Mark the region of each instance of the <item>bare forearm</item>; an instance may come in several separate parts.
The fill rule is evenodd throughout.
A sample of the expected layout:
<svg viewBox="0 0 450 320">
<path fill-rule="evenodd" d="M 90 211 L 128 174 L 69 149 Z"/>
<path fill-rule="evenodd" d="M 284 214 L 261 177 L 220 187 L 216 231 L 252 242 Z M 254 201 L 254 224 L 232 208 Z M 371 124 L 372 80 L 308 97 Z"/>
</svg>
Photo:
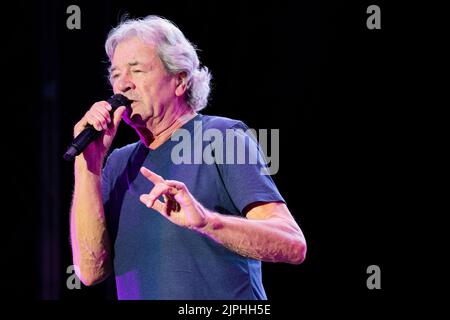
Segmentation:
<svg viewBox="0 0 450 320">
<path fill-rule="evenodd" d="M 265 220 L 254 220 L 231 216 L 228 216 L 208 211 L 208 224 L 199 231 L 231 250 L 243 256 L 269 262 L 284 262 L 296 264 L 301 263 L 304 259 L 306 251 L 306 244 L 301 230 L 282 219 L 276 217 Z"/>
<path fill-rule="evenodd" d="M 110 245 L 106 225 L 102 200 L 100 179 L 101 165 L 88 169 L 84 160 L 77 157 L 75 164 L 75 186 L 72 205 L 71 216 L 71 234 L 72 250 L 74 263 L 79 269 L 79 275 L 84 283 L 88 285 L 94 284 L 101 281 L 107 277 L 111 271 Z"/>
</svg>

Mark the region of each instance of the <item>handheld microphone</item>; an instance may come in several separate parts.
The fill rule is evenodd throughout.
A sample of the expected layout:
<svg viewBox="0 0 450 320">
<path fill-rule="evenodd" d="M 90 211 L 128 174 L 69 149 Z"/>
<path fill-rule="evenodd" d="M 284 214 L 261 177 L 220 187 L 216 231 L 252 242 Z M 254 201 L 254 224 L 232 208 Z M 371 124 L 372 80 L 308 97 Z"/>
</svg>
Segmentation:
<svg viewBox="0 0 450 320">
<path fill-rule="evenodd" d="M 93 141 L 102 133 L 102 131 L 98 131 L 91 125 L 87 125 L 85 129 L 79 134 L 75 137 L 64 155 L 64 159 L 68 161 L 72 161 L 78 155 Z M 111 105 L 111 109 L 110 114 L 112 114 L 118 107 L 123 106 L 130 107 L 132 101 L 120 94 L 115 94 L 106 101 Z"/>
</svg>

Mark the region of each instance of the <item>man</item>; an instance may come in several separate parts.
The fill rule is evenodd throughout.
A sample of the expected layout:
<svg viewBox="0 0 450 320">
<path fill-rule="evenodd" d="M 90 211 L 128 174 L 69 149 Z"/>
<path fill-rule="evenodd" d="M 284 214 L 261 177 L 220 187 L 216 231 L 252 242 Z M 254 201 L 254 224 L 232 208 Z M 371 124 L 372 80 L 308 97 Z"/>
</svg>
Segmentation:
<svg viewBox="0 0 450 320">
<path fill-rule="evenodd" d="M 195 136 L 200 124 L 203 132 L 212 128 L 223 133 L 230 129 L 247 129 L 242 122 L 226 118 L 202 115 L 197 112 L 206 106 L 209 90 L 210 75 L 207 68 L 201 68 L 195 49 L 176 26 L 167 20 L 156 16 L 150 16 L 140 20 L 127 20 L 111 31 L 105 45 L 111 63 L 110 78 L 114 93 L 122 94 L 132 101 L 131 108 L 120 107 L 110 116 L 111 106 L 105 101 L 95 103 L 73 129 L 76 137 L 89 123 L 102 133 L 101 138 L 91 143 L 75 161 L 75 183 L 71 216 L 71 234 L 73 257 L 78 275 L 85 285 L 94 285 L 114 273 L 119 299 L 267 299 L 261 280 L 261 261 L 280 262 L 300 264 L 306 255 L 306 243 L 301 230 L 293 218 L 270 176 L 261 174 L 262 165 L 259 160 L 256 164 L 200 163 L 174 163 L 172 151 L 177 143 L 170 137 L 183 130 Z M 103 163 L 122 119 L 139 133 L 140 141 L 113 151 L 102 170 Z M 237 135 L 249 150 L 255 142 L 241 135 Z M 224 153 L 232 153 L 236 150 L 225 147 Z M 209 143 L 203 142 L 201 153 Z M 217 157 L 217 153 L 211 152 L 211 157 Z"/>
</svg>

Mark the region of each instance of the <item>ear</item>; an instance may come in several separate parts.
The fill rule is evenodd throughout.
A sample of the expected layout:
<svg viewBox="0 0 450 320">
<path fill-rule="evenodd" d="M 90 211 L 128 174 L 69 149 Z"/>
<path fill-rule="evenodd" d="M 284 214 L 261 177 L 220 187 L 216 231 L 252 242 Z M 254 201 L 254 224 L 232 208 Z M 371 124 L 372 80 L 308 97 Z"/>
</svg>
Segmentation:
<svg viewBox="0 0 450 320">
<path fill-rule="evenodd" d="M 181 72 L 176 75 L 176 88 L 175 92 L 176 96 L 182 96 L 185 92 L 187 88 L 187 73 L 185 72 Z"/>
</svg>

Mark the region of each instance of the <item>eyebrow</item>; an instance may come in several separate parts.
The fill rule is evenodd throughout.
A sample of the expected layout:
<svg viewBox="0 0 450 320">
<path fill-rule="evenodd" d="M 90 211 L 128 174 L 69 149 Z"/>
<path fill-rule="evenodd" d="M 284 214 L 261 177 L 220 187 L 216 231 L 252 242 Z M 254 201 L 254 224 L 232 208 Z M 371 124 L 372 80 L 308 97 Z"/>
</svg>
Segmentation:
<svg viewBox="0 0 450 320">
<path fill-rule="evenodd" d="M 143 64 L 139 62 L 135 60 L 136 61 L 132 61 L 127 64 L 127 65 L 131 67 L 139 65 L 141 65 Z M 115 72 L 114 71 L 118 68 L 116 67 L 112 67 L 112 65 L 109 69 L 109 73 Z"/>
</svg>

